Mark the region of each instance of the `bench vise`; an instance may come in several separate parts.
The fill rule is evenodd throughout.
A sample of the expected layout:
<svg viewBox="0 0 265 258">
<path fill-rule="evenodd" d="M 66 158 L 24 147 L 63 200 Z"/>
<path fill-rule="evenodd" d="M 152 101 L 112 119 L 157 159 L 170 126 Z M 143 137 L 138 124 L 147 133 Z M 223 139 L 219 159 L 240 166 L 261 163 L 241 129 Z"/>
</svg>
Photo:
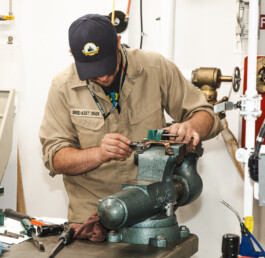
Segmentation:
<svg viewBox="0 0 265 258">
<path fill-rule="evenodd" d="M 149 130 L 147 139 L 136 145 L 135 162 L 138 166 L 138 174 L 137 179 L 124 183 L 121 191 L 113 195 L 100 200 L 98 211 L 100 222 L 107 228 L 111 230 L 107 237 L 107 241 L 112 242 L 125 242 L 135 244 L 141 244 L 159 247 L 166 247 L 170 243 L 175 243 L 181 239 L 189 236 L 189 229 L 185 227 L 179 227 L 175 213 L 177 207 L 187 205 L 196 199 L 200 194 L 202 190 L 202 181 L 196 170 L 198 157 L 202 156 L 203 150 L 200 143 L 195 147 L 170 141 L 164 130 Z"/>
</svg>

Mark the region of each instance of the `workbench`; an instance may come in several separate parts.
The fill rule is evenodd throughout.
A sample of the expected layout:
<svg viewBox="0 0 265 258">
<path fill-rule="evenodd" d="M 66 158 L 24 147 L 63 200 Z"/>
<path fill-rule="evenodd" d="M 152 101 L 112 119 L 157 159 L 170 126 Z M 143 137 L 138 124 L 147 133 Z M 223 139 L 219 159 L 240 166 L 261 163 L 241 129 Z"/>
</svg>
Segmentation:
<svg viewBox="0 0 265 258">
<path fill-rule="evenodd" d="M 126 243 L 109 243 L 105 242 L 99 243 L 94 243 L 87 240 L 74 240 L 74 242 L 64 247 L 55 257 L 58 258 L 65 258 L 72 257 L 85 258 L 89 257 L 94 258 L 100 257 L 117 258 L 124 258 L 122 257 L 130 258 L 134 257 L 155 258 L 165 257 L 170 258 L 186 258 L 190 257 L 198 251 L 198 236 L 191 234 L 188 238 L 182 239 L 177 244 L 171 244 L 167 247 L 159 248 L 143 245 L 134 245 Z M 59 236 L 50 236 L 46 237 L 38 237 L 45 247 L 45 252 L 40 252 L 32 240 L 29 240 L 16 245 L 12 245 L 10 249 L 6 248 L 3 251 L 1 258 L 12 258 L 16 257 L 23 258 L 47 258 L 55 246 L 58 242 Z"/>
</svg>

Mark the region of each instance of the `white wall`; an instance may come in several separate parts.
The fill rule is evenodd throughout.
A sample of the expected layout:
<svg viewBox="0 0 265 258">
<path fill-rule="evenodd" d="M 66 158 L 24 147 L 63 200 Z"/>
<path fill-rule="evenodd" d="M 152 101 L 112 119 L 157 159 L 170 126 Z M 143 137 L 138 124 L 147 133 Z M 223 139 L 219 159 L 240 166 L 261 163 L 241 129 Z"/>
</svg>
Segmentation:
<svg viewBox="0 0 265 258">
<path fill-rule="evenodd" d="M 93 1 L 75 0 L 77 1 L 47 0 L 38 1 L 28 0 L 20 1 L 14 0 L 14 12 L 16 16 L 14 32 L 19 49 L 18 61 L 19 65 L 17 73 L 9 77 L 15 79 L 14 87 L 19 86 L 19 101 L 17 111 L 18 139 L 27 213 L 34 216 L 66 217 L 68 200 L 63 185 L 61 176 L 50 177 L 42 162 L 41 146 L 39 142 L 38 133 L 43 114 L 49 86 L 54 75 L 69 64 L 72 60 L 68 52 L 67 30 L 71 22 L 83 14 L 92 13 L 108 14 L 112 8 L 112 1 L 103 0 Z M 200 198 L 191 205 L 181 208 L 177 212 L 179 223 L 187 225 L 191 231 L 199 236 L 200 240 L 199 252 L 194 257 L 206 258 L 219 257 L 221 253 L 221 243 L 222 235 L 226 233 L 239 233 L 239 226 L 236 217 L 220 203 L 218 199 L 224 199 L 243 215 L 243 182 L 235 168 L 227 151 L 221 135 L 204 143 L 205 155 L 199 160 L 198 169 L 204 183 L 204 189 Z M 235 53 L 236 41 L 235 33 L 236 19 L 235 1 L 227 0 L 203 0 L 197 1 L 185 0 L 177 0 L 176 9 L 175 63 L 182 69 L 188 69 L 192 70 L 201 67 L 219 67 L 224 75 L 231 75 L 235 66 L 242 68 L 242 55 Z M 160 52 L 166 39 L 160 37 L 161 29 L 160 21 L 155 19 L 161 16 L 161 5 L 167 1 L 157 0 L 145 0 L 143 4 L 144 26 L 144 32 L 148 35 L 144 37 L 143 48 Z M 134 0 L 131 4 L 130 21 L 128 29 L 122 36 L 124 43 L 128 43 L 132 47 L 139 47 L 140 41 L 139 0 Z M 240 120 L 237 111 L 230 111 L 227 116 L 230 128 L 238 138 Z M 231 85 L 227 83 L 222 85 L 219 91 L 219 98 L 228 95 Z M 126 12 L 127 1 L 116 0 L 116 9 Z M 239 99 L 240 93 L 233 93 L 231 100 L 235 101 Z M 0 30 L 0 43 L 5 44 L 5 36 Z"/>
</svg>

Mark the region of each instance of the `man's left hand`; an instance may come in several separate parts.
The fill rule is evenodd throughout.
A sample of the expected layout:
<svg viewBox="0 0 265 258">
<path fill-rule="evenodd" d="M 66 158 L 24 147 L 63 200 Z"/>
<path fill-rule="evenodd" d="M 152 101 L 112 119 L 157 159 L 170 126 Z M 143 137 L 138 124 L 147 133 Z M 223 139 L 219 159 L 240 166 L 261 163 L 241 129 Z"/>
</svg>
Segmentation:
<svg viewBox="0 0 265 258">
<path fill-rule="evenodd" d="M 193 129 L 188 120 L 187 122 L 180 123 L 176 123 L 170 126 L 171 127 L 164 128 L 170 133 L 168 134 L 180 135 L 177 137 L 170 137 L 170 140 L 172 140 L 178 143 L 183 143 L 187 144 L 191 142 L 192 140 L 192 144 L 195 146 L 199 143 L 200 139 L 200 137 L 198 133 Z"/>
<path fill-rule="evenodd" d="M 192 145 L 195 146 L 200 142 L 198 141 L 205 139 L 206 137 L 210 132 L 214 124 L 214 119 L 211 114 L 205 111 L 199 111 L 194 113 L 190 119 L 184 122 L 180 123 L 176 123 L 164 129 L 168 131 L 170 134 L 179 135 L 179 137 L 170 137 L 170 140 L 172 140 L 178 143 L 183 143 L 187 144 L 191 142 L 192 139 Z"/>
</svg>

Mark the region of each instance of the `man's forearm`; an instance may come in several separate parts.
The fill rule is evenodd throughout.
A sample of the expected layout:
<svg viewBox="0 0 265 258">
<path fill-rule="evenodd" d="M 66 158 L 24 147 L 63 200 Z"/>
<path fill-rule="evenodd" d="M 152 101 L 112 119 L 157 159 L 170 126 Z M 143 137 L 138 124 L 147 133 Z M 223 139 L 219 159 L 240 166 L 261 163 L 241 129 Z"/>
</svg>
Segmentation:
<svg viewBox="0 0 265 258">
<path fill-rule="evenodd" d="M 188 123 L 199 135 L 201 140 L 202 140 L 208 136 L 212 129 L 214 124 L 214 119 L 211 115 L 211 114 L 205 111 L 199 111 L 195 113 L 194 113 L 192 117 L 184 123 Z"/>
<path fill-rule="evenodd" d="M 127 138 L 120 134 L 110 133 L 111 134 L 106 134 L 102 140 L 100 147 L 87 148 L 82 150 L 69 147 L 63 148 L 56 152 L 53 158 L 53 166 L 55 170 L 59 173 L 71 175 L 76 175 L 84 173 L 89 171 L 112 159 L 122 159 L 126 158 L 131 154 L 132 150 L 129 146 L 131 141 Z"/>
<path fill-rule="evenodd" d="M 55 170 L 59 173 L 71 175 L 77 175 L 91 170 L 99 166 L 104 162 L 100 158 L 100 147 L 97 147 L 81 150 L 70 147 L 60 149 L 58 152 L 57 151 L 53 159 L 53 166 Z"/>
</svg>

